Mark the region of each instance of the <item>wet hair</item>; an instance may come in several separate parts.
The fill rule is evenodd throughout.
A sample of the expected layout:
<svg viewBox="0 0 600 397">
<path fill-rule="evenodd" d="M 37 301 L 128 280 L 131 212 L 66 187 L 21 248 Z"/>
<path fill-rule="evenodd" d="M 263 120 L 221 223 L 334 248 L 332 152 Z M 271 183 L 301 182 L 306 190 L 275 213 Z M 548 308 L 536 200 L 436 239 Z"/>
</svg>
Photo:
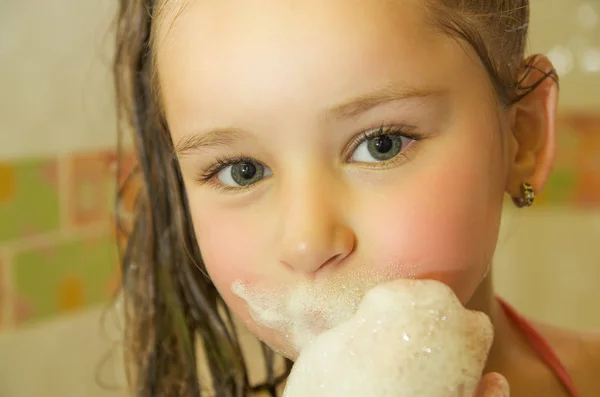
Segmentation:
<svg viewBox="0 0 600 397">
<path fill-rule="evenodd" d="M 173 146 L 153 82 L 155 63 L 153 44 L 154 24 L 161 22 L 156 16 L 170 0 L 121 0 L 116 24 L 117 44 L 114 66 L 120 136 L 133 130 L 137 166 L 120 186 L 117 208 L 122 208 L 124 199 L 135 189 L 136 196 L 132 223 L 124 215 L 116 217 L 118 229 L 127 237 L 121 247 L 122 286 L 126 319 L 125 340 L 128 382 L 136 397 L 153 397 L 246 396 L 260 389 L 275 397 L 277 387 L 287 376 L 292 363 L 286 360 L 283 370 L 277 373 L 274 363 L 275 354 L 262 343 L 263 361 L 266 367 L 266 379 L 259 385 L 250 385 L 247 366 L 231 314 L 206 272 L 191 221 L 186 193 L 177 159 L 173 154 Z M 432 22 L 446 34 L 473 48 L 487 71 L 500 103 L 504 106 L 510 106 L 532 91 L 547 77 L 556 77 L 552 72 L 545 74 L 532 87 L 521 86 L 526 74 L 533 70 L 533 57 L 528 62 L 524 59 L 529 17 L 529 0 L 423 0 Z M 209 379 L 199 379 L 197 349 L 205 351 Z"/>
</svg>

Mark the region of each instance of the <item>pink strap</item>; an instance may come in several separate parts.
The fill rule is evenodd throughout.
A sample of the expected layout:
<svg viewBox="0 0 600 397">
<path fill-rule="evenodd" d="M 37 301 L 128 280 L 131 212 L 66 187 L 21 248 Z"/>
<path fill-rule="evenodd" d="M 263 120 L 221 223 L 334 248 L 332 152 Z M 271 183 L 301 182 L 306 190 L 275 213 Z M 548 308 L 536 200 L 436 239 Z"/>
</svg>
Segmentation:
<svg viewBox="0 0 600 397">
<path fill-rule="evenodd" d="M 508 316 L 519 329 L 523 336 L 538 355 L 555 374 L 571 397 L 581 397 L 575 387 L 573 380 L 553 349 L 537 330 L 533 327 L 527 319 L 521 315 L 509 304 L 500 298 L 498 298 L 505 312 Z"/>
</svg>

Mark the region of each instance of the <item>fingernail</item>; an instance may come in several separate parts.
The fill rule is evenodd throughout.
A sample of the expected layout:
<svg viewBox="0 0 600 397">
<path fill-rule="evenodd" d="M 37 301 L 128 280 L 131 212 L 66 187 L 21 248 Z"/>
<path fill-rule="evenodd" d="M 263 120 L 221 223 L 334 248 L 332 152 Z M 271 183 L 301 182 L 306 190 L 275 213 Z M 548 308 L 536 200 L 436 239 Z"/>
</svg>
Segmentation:
<svg viewBox="0 0 600 397">
<path fill-rule="evenodd" d="M 510 395 L 510 386 L 507 380 L 504 376 L 498 375 L 497 379 L 498 397 L 509 397 Z"/>
</svg>

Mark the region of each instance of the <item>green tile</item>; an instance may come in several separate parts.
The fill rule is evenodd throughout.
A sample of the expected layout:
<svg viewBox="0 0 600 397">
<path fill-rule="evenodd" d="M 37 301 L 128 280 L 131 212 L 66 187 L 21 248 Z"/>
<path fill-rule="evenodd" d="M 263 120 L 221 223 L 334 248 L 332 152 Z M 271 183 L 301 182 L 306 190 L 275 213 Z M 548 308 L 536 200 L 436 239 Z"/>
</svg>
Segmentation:
<svg viewBox="0 0 600 397">
<path fill-rule="evenodd" d="M 580 139 L 574 132 L 573 130 L 566 129 L 557 133 L 557 149 L 555 163 L 555 169 L 566 168 L 572 168 L 576 163 L 577 156 L 579 151 Z"/>
<path fill-rule="evenodd" d="M 542 194 L 543 196 L 543 202 L 546 204 L 551 204 L 570 205 L 575 191 L 576 183 L 576 175 L 574 170 L 564 169 L 559 169 L 552 172 Z"/>
<path fill-rule="evenodd" d="M 0 203 L 0 242 L 14 239 L 24 236 L 33 235 L 59 228 L 59 201 L 57 185 L 57 168 L 55 160 L 41 159 L 29 159 L 1 165 L 2 170 L 0 183 L 4 186 L 10 186 L 10 191 L 4 192 L 4 196 Z"/>
<path fill-rule="evenodd" d="M 116 247 L 111 237 L 107 236 L 99 239 L 71 241 L 60 244 L 48 249 L 23 252 L 15 257 L 13 271 L 14 283 L 18 294 L 33 306 L 33 315 L 27 322 L 35 321 L 49 317 L 70 309 L 106 302 L 110 295 L 108 287 L 115 273 L 117 261 Z M 64 293 L 65 283 L 69 284 L 69 280 L 75 280 L 81 283 L 80 287 L 82 296 L 82 304 L 72 308 L 65 308 L 60 296 Z"/>
</svg>

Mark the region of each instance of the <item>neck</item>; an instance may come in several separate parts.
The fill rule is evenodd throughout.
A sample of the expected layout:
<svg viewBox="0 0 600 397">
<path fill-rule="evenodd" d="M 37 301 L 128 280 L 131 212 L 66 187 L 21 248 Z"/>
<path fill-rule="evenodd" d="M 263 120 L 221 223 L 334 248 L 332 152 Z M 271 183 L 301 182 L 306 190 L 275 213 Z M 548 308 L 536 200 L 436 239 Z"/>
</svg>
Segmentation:
<svg viewBox="0 0 600 397">
<path fill-rule="evenodd" d="M 494 340 L 489 354 L 484 373 L 495 372 L 505 373 L 515 361 L 510 359 L 520 352 L 528 350 L 528 346 L 522 339 L 519 333 L 505 313 L 497 299 L 493 288 L 491 272 L 480 285 L 471 299 L 466 306 L 469 309 L 484 312 L 489 316 L 494 327 Z"/>
</svg>

